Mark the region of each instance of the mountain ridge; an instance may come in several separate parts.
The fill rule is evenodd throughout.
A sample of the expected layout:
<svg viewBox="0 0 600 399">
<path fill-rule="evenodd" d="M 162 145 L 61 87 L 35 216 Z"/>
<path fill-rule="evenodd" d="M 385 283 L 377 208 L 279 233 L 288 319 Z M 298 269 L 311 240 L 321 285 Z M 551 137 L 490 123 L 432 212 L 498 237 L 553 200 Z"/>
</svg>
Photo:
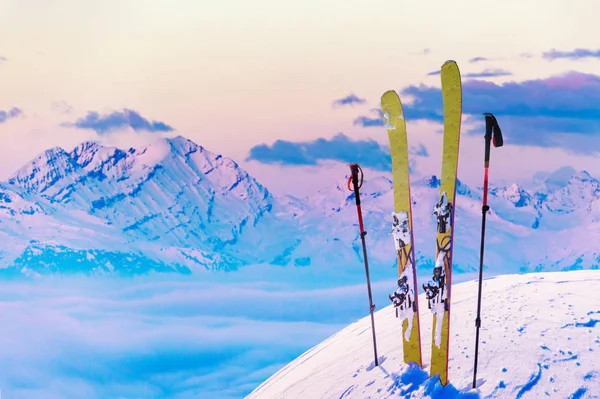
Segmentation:
<svg viewBox="0 0 600 399">
<path fill-rule="evenodd" d="M 116 273 L 132 274 L 169 271 L 188 273 L 204 270 L 232 270 L 253 264 L 305 267 L 315 265 L 334 267 L 362 264 L 353 193 L 347 190 L 347 180 L 341 179 L 309 196 L 298 198 L 288 195 L 276 196 L 232 159 L 212 152 L 184 137 L 160 138 L 149 145 L 125 149 L 105 146 L 94 142 L 82 142 L 69 152 L 57 146 L 44 151 L 0 184 L 0 251 L 0 265 L 4 271 L 15 268 L 33 274 L 52 272 L 71 273 Z M 588 238 L 600 236 L 600 183 L 587 172 L 566 169 L 543 177 L 533 190 L 517 185 L 490 188 L 490 217 L 486 263 L 496 266 L 507 260 L 513 270 L 557 269 L 586 266 L 599 267 L 596 250 L 579 241 L 576 246 L 578 253 L 561 247 L 561 254 L 548 255 L 527 247 L 564 236 L 566 241 L 573 241 L 584 233 L 570 234 L 582 225 L 586 226 Z M 388 234 L 393 201 L 391 176 L 383 173 L 365 180 L 361 193 L 370 257 L 374 262 L 394 268 L 393 243 Z M 475 271 L 481 211 L 481 188 L 472 188 L 458 180 L 457 188 L 455 271 Z M 437 195 L 438 176 L 415 176 L 411 182 L 418 267 L 425 271 L 432 267 L 434 220 L 429 216 Z"/>
</svg>

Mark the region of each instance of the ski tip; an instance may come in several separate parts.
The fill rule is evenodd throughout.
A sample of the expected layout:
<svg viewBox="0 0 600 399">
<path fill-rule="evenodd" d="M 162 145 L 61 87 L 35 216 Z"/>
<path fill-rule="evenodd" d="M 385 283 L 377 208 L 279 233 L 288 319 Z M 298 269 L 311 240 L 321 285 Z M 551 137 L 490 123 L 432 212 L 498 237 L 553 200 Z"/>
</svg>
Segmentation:
<svg viewBox="0 0 600 399">
<path fill-rule="evenodd" d="M 389 90 L 384 93 L 381 98 L 381 109 L 384 114 L 389 113 L 392 118 L 395 119 L 399 117 L 403 119 L 403 115 L 402 104 L 399 95 L 393 90 Z M 390 126 L 385 127 L 389 129 L 396 127 Z"/>
<path fill-rule="evenodd" d="M 385 92 L 384 92 L 381 98 L 382 105 L 385 103 L 395 102 L 399 102 L 400 101 L 399 96 L 396 92 L 395 90 L 389 90 Z"/>
<path fill-rule="evenodd" d="M 441 70 L 442 79 L 443 79 L 443 75 L 447 75 L 449 74 L 454 75 L 458 75 L 458 76 L 460 80 L 460 70 L 456 61 L 452 60 L 448 60 L 442 65 Z"/>
<path fill-rule="evenodd" d="M 456 61 L 452 60 L 449 60 L 445 61 L 441 68 L 442 70 L 450 68 L 454 68 L 458 69 L 458 65 Z"/>
</svg>

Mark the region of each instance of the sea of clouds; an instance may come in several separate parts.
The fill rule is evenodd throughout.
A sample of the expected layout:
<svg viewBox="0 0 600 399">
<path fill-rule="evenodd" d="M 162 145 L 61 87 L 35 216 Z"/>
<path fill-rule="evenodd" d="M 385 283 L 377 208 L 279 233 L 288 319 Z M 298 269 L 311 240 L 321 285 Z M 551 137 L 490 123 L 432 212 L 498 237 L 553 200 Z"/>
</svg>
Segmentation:
<svg viewBox="0 0 600 399">
<path fill-rule="evenodd" d="M 122 397 L 127 398 L 242 398 L 272 374 L 299 355 L 344 327 L 368 314 L 368 301 L 364 268 L 339 274 L 334 269 L 261 267 L 256 265 L 233 273 L 203 274 L 194 276 L 94 277 L 46 277 L 22 280 L 5 280 L 0 283 L 0 380 L 1 398 L 36 398 L 53 399 Z M 387 294 L 395 288 L 395 270 L 390 266 L 373 270 L 373 297 L 378 308 L 388 305 Z"/>
</svg>

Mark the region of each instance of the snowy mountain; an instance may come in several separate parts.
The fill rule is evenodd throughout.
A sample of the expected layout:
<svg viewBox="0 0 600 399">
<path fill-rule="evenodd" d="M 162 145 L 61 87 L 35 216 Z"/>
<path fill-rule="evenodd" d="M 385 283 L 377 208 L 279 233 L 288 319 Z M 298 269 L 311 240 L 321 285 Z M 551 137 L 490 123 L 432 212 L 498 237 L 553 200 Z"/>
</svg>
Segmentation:
<svg viewBox="0 0 600 399">
<path fill-rule="evenodd" d="M 307 198 L 277 197 L 232 160 L 212 152 L 182 137 L 157 140 L 141 148 L 119 149 L 85 141 L 70 151 L 57 147 L 46 151 L 24 166 L 0 186 L 0 268 L 7 274 L 60 272 L 129 274 L 172 271 L 183 273 L 209 269 L 233 270 L 248 264 L 268 264 L 297 267 L 354 267 L 363 264 L 353 192 L 348 191 L 345 177 Z M 597 268 L 600 264 L 600 253 L 595 244 L 600 238 L 600 182 L 584 171 L 579 172 L 564 168 L 551 175 L 541 176 L 531 188 L 515 185 L 491 188 L 486 247 L 486 266 L 506 272 Z M 393 241 L 388 234 L 393 203 L 392 183 L 388 173 L 366 179 L 361 191 L 369 254 L 374 265 L 392 268 L 395 263 Z M 454 259 L 454 272 L 469 272 L 477 269 L 481 211 L 481 189 L 469 187 L 459 182 L 457 189 L 456 236 Z M 435 220 L 430 214 L 439 191 L 439 179 L 435 176 L 413 178 L 412 188 L 417 264 L 420 271 L 426 273 L 433 267 Z"/>
<path fill-rule="evenodd" d="M 472 388 L 475 335 L 474 323 L 477 303 L 477 281 L 470 281 L 453 286 L 452 297 L 448 385 L 442 388 L 437 377 L 429 377 L 432 317 L 426 305 L 420 307 L 423 368 L 403 364 L 401 326 L 391 305 L 374 313 L 379 365 L 374 365 L 370 316 L 366 317 L 348 326 L 306 352 L 274 374 L 254 390 L 246 399 L 345 398 L 466 398 L 569 398 L 576 399 L 599 398 L 600 378 L 596 353 L 600 350 L 600 297 L 594 293 L 600 291 L 600 271 L 583 271 L 500 276 L 486 279 L 483 285 L 482 326 L 480 331 L 477 388 Z M 421 294 L 419 304 L 426 304 L 426 298 Z"/>
<path fill-rule="evenodd" d="M 288 231 L 293 224 L 277 217 L 278 205 L 268 190 L 245 172 L 233 160 L 212 153 L 183 137 L 163 139 L 139 149 L 124 150 L 100 146 L 95 143 L 83 143 L 70 152 L 57 147 L 46 151 L 14 174 L 3 187 L 2 203 L 6 216 L 1 219 L 1 230 L 7 239 L 2 242 L 3 266 L 25 266 L 38 270 L 57 268 L 64 271 L 98 268 L 109 272 L 120 266 L 133 269 L 158 270 L 178 269 L 185 272 L 194 267 L 215 268 L 234 268 L 247 263 L 268 261 L 273 251 L 270 244 L 293 245 L 295 229 L 277 240 L 271 239 L 274 231 Z"/>
</svg>

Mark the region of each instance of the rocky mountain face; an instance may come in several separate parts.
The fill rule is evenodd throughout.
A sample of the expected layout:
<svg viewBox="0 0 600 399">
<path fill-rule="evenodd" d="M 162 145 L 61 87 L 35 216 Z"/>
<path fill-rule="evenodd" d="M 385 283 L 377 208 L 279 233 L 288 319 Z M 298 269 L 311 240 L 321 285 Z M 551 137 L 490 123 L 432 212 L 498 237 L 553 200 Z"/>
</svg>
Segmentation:
<svg viewBox="0 0 600 399">
<path fill-rule="evenodd" d="M 182 137 L 157 141 L 144 147 L 124 150 L 86 141 L 69 152 L 59 148 L 49 149 L 19 170 L 0 186 L 0 266 L 5 274 L 70 273 L 107 273 L 130 274 L 171 271 L 189 273 L 204 269 L 234 270 L 245 265 L 260 263 L 294 267 L 352 267 L 362 262 L 354 199 L 343 179 L 306 198 L 276 197 L 232 160 L 212 152 Z M 568 173 L 562 170 L 529 189 L 515 185 L 490 189 L 491 208 L 487 233 L 486 266 L 509 271 L 547 270 L 598 267 L 600 250 L 595 249 L 600 230 L 600 182 L 584 171 Z M 389 234 L 393 204 L 392 181 L 382 174 L 365 181 L 361 192 L 370 256 L 373 262 L 393 266 L 395 260 L 393 243 Z M 477 269 L 481 210 L 481 191 L 459 183 L 457 189 L 456 234 L 454 260 L 456 272 L 473 271 Z M 413 214 L 418 267 L 423 271 L 433 267 L 435 223 L 430 214 L 439 191 L 439 180 L 435 175 L 412 182 Z"/>
</svg>

